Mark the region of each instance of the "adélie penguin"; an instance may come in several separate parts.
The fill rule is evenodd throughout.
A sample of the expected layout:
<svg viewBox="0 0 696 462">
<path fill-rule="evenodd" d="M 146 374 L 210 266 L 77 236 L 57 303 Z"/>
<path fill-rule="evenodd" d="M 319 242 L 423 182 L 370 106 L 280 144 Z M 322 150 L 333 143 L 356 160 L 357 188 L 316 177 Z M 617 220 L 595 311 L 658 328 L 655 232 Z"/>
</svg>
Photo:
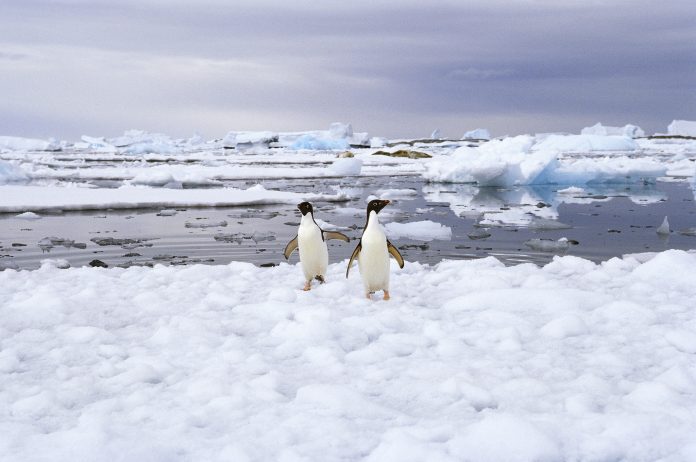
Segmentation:
<svg viewBox="0 0 696 462">
<path fill-rule="evenodd" d="M 322 283 L 325 282 L 326 271 L 328 266 L 328 252 L 326 240 L 337 239 L 349 242 L 349 238 L 340 232 L 325 231 L 320 228 L 314 219 L 312 205 L 308 202 L 301 202 L 297 207 L 300 211 L 302 216 L 297 235 L 288 243 L 284 251 L 285 258 L 288 259 L 294 250 L 298 249 L 301 263 L 305 278 L 305 283 L 304 290 L 307 291 L 311 289 L 311 285 L 312 279 L 316 279 Z"/>
<path fill-rule="evenodd" d="M 351 255 L 346 272 L 347 279 L 353 261 L 357 258 L 360 272 L 367 298 L 371 300 L 371 293 L 382 290 L 384 300 L 389 300 L 390 263 L 389 258 L 390 253 L 396 260 L 402 269 L 405 261 L 399 252 L 386 237 L 377 215 L 390 201 L 374 199 L 368 203 L 366 224 L 359 242 Z"/>
</svg>

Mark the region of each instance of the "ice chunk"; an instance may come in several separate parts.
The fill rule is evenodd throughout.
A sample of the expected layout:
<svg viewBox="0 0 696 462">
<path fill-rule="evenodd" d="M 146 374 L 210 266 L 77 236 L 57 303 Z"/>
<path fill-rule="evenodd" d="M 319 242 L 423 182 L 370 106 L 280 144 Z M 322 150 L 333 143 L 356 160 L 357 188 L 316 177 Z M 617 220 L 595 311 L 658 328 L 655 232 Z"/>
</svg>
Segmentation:
<svg viewBox="0 0 696 462">
<path fill-rule="evenodd" d="M 490 132 L 486 129 L 479 128 L 474 130 L 468 131 L 462 136 L 462 139 L 471 139 L 490 140 L 491 138 Z"/>
<path fill-rule="evenodd" d="M 452 233 L 451 228 L 436 222 L 428 220 L 405 223 L 400 223 L 394 222 L 384 225 L 385 232 L 391 238 L 396 239 L 402 237 L 417 240 L 427 241 L 436 240 L 447 240 L 451 239 Z"/>
<path fill-rule="evenodd" d="M 198 228 L 200 229 L 205 228 L 220 227 L 224 227 L 228 226 L 228 222 L 224 220 L 220 221 L 212 221 L 188 222 L 184 223 L 186 228 Z"/>
<path fill-rule="evenodd" d="M 331 138 L 337 139 L 341 139 L 350 138 L 353 136 L 353 129 L 351 124 L 346 124 L 338 122 L 335 122 L 330 124 L 329 130 L 329 134 Z"/>
<path fill-rule="evenodd" d="M 550 135 L 542 141 L 533 146 L 533 150 L 542 151 L 577 152 L 606 151 L 634 151 L 638 149 L 638 144 L 631 138 L 627 136 L 576 135 Z"/>
<path fill-rule="evenodd" d="M 442 137 L 440 129 L 438 128 L 433 131 L 430 136 L 430 139 L 436 140 L 441 138 Z"/>
<path fill-rule="evenodd" d="M 668 127 L 668 134 L 675 136 L 687 136 L 696 137 L 696 121 L 677 120 L 673 120 Z"/>
<path fill-rule="evenodd" d="M 41 216 L 33 212 L 25 212 L 15 216 L 15 218 L 18 218 L 26 220 L 37 220 L 42 218 Z"/>
<path fill-rule="evenodd" d="M 534 250 L 546 252 L 563 252 L 567 250 L 571 245 L 577 245 L 579 242 L 572 240 L 563 237 L 556 241 L 548 239 L 531 239 L 524 242 L 524 244 Z"/>
<path fill-rule="evenodd" d="M 670 227 L 667 216 L 665 216 L 663 221 L 661 225 L 655 230 L 658 235 L 665 236 L 670 234 Z"/>
<path fill-rule="evenodd" d="M 362 167 L 362 160 L 355 158 L 339 158 L 330 165 L 328 169 L 332 176 L 356 176 L 360 175 Z"/>
<path fill-rule="evenodd" d="M 372 148 L 380 148 L 386 146 L 386 145 L 389 141 L 385 138 L 381 137 L 371 137 L 369 141 L 369 146 Z"/>
<path fill-rule="evenodd" d="M 535 218 L 528 224 L 529 228 L 537 230 L 552 230 L 567 229 L 572 228 L 572 226 L 562 222 L 555 220 L 543 218 Z"/>
<path fill-rule="evenodd" d="M 345 139 L 331 139 L 319 138 L 312 135 L 306 134 L 299 137 L 290 147 L 290 149 L 297 150 L 344 150 L 349 148 L 350 146 L 349 142 Z"/>
<path fill-rule="evenodd" d="M 4 149 L 12 151 L 60 151 L 61 149 L 60 144 L 53 140 L 46 140 L 26 138 L 10 136 L 0 136 L 0 149 Z"/>
<path fill-rule="evenodd" d="M 635 125 L 629 124 L 622 127 L 604 126 L 600 122 L 590 127 L 586 127 L 581 130 L 581 135 L 590 135 L 613 136 L 617 135 L 620 136 L 625 136 L 633 138 L 643 137 L 645 134 L 641 128 Z"/>
<path fill-rule="evenodd" d="M 18 166 L 11 163 L 0 160 L 0 185 L 4 184 L 25 182 L 29 180 L 28 176 L 24 170 Z"/>
</svg>

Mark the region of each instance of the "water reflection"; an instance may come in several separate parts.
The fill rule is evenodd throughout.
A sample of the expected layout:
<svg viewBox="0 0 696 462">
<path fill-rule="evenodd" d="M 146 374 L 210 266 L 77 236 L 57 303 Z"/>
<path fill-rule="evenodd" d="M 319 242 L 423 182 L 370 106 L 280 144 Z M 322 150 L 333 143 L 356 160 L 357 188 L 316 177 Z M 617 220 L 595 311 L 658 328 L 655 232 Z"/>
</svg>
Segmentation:
<svg viewBox="0 0 696 462">
<path fill-rule="evenodd" d="M 574 204 L 587 205 L 596 202 L 605 202 L 617 197 L 625 197 L 637 205 L 646 205 L 666 201 L 667 194 L 657 189 L 656 185 L 650 184 L 635 186 L 595 186 L 584 188 L 565 188 L 554 185 L 519 186 L 511 188 L 479 187 L 472 184 L 425 184 L 422 189 L 425 200 L 431 202 L 447 203 L 454 214 L 460 217 L 475 219 L 480 226 L 505 226 L 528 227 L 543 229 L 548 222 L 548 229 L 560 229 L 568 226 L 553 226 L 548 220 L 558 220 L 559 214 L 558 208 L 562 204 Z"/>
</svg>

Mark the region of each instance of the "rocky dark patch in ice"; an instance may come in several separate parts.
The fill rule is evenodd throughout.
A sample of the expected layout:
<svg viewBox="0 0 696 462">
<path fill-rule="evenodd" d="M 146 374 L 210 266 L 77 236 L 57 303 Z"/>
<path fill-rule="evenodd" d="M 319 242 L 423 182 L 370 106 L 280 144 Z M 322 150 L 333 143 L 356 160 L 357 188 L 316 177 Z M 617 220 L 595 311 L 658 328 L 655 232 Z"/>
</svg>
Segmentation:
<svg viewBox="0 0 696 462">
<path fill-rule="evenodd" d="M 95 259 L 89 262 L 89 266 L 94 267 L 99 267 L 106 268 L 109 266 L 101 260 Z"/>
</svg>

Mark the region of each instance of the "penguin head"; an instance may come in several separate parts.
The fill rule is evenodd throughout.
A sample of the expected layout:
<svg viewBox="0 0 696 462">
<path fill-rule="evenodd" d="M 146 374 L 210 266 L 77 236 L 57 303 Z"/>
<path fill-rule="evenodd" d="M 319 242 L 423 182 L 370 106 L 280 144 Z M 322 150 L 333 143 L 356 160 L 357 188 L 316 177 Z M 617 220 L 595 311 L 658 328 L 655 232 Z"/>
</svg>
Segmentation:
<svg viewBox="0 0 696 462">
<path fill-rule="evenodd" d="M 379 213 L 384 207 L 390 203 L 390 201 L 388 200 L 384 200 L 374 199 L 369 202 L 367 208 L 367 215 L 369 216 L 370 212 L 374 211 L 375 213 Z"/>
<path fill-rule="evenodd" d="M 299 204 L 298 204 L 297 208 L 298 208 L 303 216 L 308 214 L 309 213 L 313 215 L 313 208 L 310 202 L 303 202 Z"/>
</svg>

